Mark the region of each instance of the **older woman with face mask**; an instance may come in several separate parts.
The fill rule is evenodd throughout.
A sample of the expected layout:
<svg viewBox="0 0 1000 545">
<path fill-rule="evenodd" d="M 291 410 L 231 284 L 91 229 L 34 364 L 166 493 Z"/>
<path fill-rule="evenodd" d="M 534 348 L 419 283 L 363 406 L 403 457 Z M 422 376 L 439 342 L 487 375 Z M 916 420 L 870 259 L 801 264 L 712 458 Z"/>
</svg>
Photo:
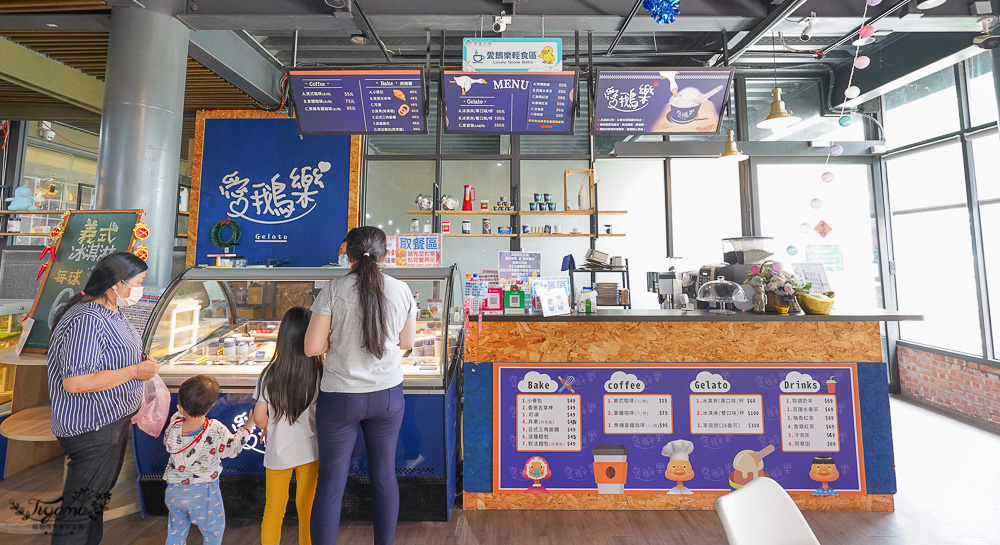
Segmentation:
<svg viewBox="0 0 1000 545">
<path fill-rule="evenodd" d="M 106 256 L 96 263 L 83 291 L 73 297 L 55 314 L 48 350 L 48 384 L 52 407 L 51 422 L 52 430 L 68 459 L 62 502 L 52 535 L 52 544 L 100 544 L 103 532 L 103 512 L 123 464 L 131 417 L 139 408 L 144 381 L 154 377 L 160 365 L 144 356 L 139 335 L 121 312 L 120 308 L 136 303 L 142 295 L 142 284 L 147 267 L 144 261 L 130 253 L 121 252 Z"/>
</svg>

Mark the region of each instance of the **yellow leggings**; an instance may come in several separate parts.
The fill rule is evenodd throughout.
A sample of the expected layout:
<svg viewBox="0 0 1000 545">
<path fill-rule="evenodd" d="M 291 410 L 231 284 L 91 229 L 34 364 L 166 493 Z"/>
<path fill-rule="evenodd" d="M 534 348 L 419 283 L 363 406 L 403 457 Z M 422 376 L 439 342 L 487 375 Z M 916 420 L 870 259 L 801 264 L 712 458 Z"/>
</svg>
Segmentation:
<svg viewBox="0 0 1000 545">
<path fill-rule="evenodd" d="M 296 508 L 298 513 L 299 545 L 310 545 L 310 516 L 315 495 L 319 462 L 315 461 L 311 463 L 283 470 L 266 469 L 266 501 L 261 528 L 261 541 L 263 545 L 275 545 L 280 542 L 282 524 L 288 502 L 290 481 L 294 470 L 296 478 Z"/>
</svg>

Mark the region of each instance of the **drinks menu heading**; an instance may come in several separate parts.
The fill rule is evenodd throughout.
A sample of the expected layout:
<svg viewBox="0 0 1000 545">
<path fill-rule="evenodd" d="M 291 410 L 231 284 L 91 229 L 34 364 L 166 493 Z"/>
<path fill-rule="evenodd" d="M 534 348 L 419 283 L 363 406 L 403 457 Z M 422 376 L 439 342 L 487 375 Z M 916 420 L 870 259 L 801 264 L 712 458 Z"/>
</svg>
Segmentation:
<svg viewBox="0 0 1000 545">
<path fill-rule="evenodd" d="M 444 71 L 443 82 L 446 116 L 446 133 L 573 133 L 573 107 L 575 96 L 576 72 L 570 71 L 547 73 L 516 73 Z"/>
<path fill-rule="evenodd" d="M 425 132 L 423 77 L 421 70 L 389 71 L 363 70 L 359 71 L 337 70 L 290 71 L 289 76 L 301 134 L 354 134 L 377 133 L 418 134 Z"/>
<path fill-rule="evenodd" d="M 756 477 L 770 476 L 791 492 L 831 495 L 861 493 L 865 491 L 856 368 L 854 364 L 759 364 L 728 367 L 724 364 L 666 364 L 636 367 L 592 365 L 526 364 L 498 364 L 494 370 L 494 488 L 496 492 L 596 493 L 657 492 L 680 494 L 734 490 Z"/>
</svg>

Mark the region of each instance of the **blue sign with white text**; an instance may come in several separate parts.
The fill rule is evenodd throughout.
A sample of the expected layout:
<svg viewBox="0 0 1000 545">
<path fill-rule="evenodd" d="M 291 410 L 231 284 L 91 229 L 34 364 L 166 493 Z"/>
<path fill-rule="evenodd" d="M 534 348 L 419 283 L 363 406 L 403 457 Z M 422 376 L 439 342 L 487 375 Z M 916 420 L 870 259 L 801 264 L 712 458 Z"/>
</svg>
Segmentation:
<svg viewBox="0 0 1000 545">
<path fill-rule="evenodd" d="M 376 70 L 311 70 L 288 72 L 300 130 L 304 134 L 357 134 L 376 133 L 425 134 L 423 78 L 421 70 L 392 71 Z"/>
<path fill-rule="evenodd" d="M 230 218 L 238 222 L 243 235 L 233 252 L 246 258 L 248 264 L 267 264 L 269 260 L 288 261 L 290 266 L 319 266 L 336 261 L 340 243 L 347 234 L 351 136 L 317 135 L 300 136 L 294 119 L 274 119 L 206 119 L 198 215 L 197 264 L 211 264 L 215 261 L 207 255 L 223 253 L 211 241 L 211 232 L 218 223 Z M 223 227 L 218 237 L 225 240 L 230 236 L 229 227 Z"/>
<path fill-rule="evenodd" d="M 510 73 L 486 72 L 468 73 L 457 71 L 444 71 L 443 80 L 445 103 L 446 133 L 541 133 L 568 134 L 573 132 L 573 106 L 575 98 L 576 72 L 532 73 Z"/>
</svg>

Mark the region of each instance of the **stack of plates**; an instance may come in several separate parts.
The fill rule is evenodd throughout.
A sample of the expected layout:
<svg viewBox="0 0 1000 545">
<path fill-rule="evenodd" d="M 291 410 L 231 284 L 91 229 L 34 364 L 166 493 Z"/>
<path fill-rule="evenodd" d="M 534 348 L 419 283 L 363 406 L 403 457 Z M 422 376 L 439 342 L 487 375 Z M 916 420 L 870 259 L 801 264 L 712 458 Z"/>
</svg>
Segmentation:
<svg viewBox="0 0 1000 545">
<path fill-rule="evenodd" d="M 613 306 L 619 304 L 619 287 L 618 283 L 595 283 L 594 288 L 597 293 L 597 304 L 603 306 Z"/>
</svg>

